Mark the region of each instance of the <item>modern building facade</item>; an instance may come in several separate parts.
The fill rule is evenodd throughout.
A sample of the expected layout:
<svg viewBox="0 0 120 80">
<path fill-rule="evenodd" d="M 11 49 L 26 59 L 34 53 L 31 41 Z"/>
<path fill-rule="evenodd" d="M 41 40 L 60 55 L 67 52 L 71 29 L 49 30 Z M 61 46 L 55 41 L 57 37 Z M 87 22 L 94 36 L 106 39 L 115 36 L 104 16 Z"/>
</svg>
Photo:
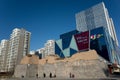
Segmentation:
<svg viewBox="0 0 120 80">
<path fill-rule="evenodd" d="M 74 54 L 78 52 L 87 51 L 92 49 L 96 50 L 99 56 L 104 59 L 110 62 L 114 62 L 112 61 L 116 60 L 118 64 L 120 60 L 120 54 L 117 54 L 115 49 L 114 51 L 115 51 L 114 55 L 111 55 L 109 52 L 109 48 L 107 47 L 111 45 L 108 43 L 107 36 L 105 30 L 105 28 L 103 27 L 97 27 L 99 28 L 92 29 L 87 31 L 81 32 L 76 33 L 72 35 L 70 34 L 61 34 L 65 37 L 63 37 L 58 40 L 56 40 L 55 45 L 55 53 L 61 57 L 61 58 L 70 57 Z M 72 30 L 71 32 L 73 32 Z M 68 33 L 70 33 L 69 31 Z"/>
<path fill-rule="evenodd" d="M 71 36 L 80 32 L 77 30 L 73 30 L 68 32 L 67 32 L 60 35 L 60 39 L 63 39 L 69 37 L 73 37 Z"/>
<path fill-rule="evenodd" d="M 98 55 L 107 60 L 107 61 L 111 61 L 112 58 L 116 56 L 114 55 L 115 56 L 110 56 L 109 50 L 107 46 L 109 46 L 106 35 L 105 30 L 105 28 L 104 27 L 101 27 L 97 28 L 90 30 L 90 49 L 93 49 L 97 51 Z"/>
<path fill-rule="evenodd" d="M 112 63 L 116 62 L 115 57 L 110 57 L 116 55 L 115 48 L 116 44 L 117 46 L 119 45 L 118 42 L 114 26 L 112 18 L 110 18 L 108 11 L 103 2 L 100 3 L 92 7 L 80 12 L 75 15 L 76 19 L 76 26 L 78 31 L 84 31 L 82 32 L 89 30 L 90 30 L 101 27 L 101 26 L 104 27 L 106 35 L 107 44 L 110 44 L 108 45 L 107 46 L 108 49 L 111 62 L 114 62 Z"/>
<path fill-rule="evenodd" d="M 7 71 L 9 72 L 10 71 L 14 71 L 14 67 L 18 64 L 19 64 L 23 56 L 26 56 L 29 52 L 30 43 L 30 39 L 31 33 L 23 29 L 21 29 L 15 28 L 10 36 L 9 47 L 9 48 L 7 56 Z"/>
<path fill-rule="evenodd" d="M 4 40 L 6 39 L 2 40 L 1 39 L 0 48 L 0 72 L 6 72 L 6 63 L 8 50 L 9 40 Z"/>
<path fill-rule="evenodd" d="M 109 17 L 109 15 L 108 11 L 103 2 L 100 3 L 90 8 L 80 12 L 75 15 L 76 19 L 76 26 L 78 31 L 85 31 L 100 27 L 102 26 L 105 27 L 106 32 L 110 34 L 107 35 L 113 38 L 111 39 L 116 43 L 114 44 L 118 45 L 118 42 L 114 26 L 112 18 Z M 109 40 L 109 37 L 108 38 Z M 110 41 L 111 43 L 111 40 Z"/>
<path fill-rule="evenodd" d="M 73 31 L 68 31 L 70 32 L 66 33 L 60 35 L 60 39 L 55 41 L 55 54 L 59 55 L 61 58 L 69 57 L 78 51 L 77 45 L 75 41 L 74 34 L 80 33 L 76 30 L 71 30 Z"/>
<path fill-rule="evenodd" d="M 66 33 L 65 33 L 66 39 L 65 37 L 61 39 L 57 40 L 56 39 L 55 46 L 55 53 L 61 57 L 61 58 L 70 57 L 74 54 L 78 52 L 87 51 L 91 49 L 93 49 L 97 51 L 98 55 L 99 55 L 108 61 L 110 61 L 109 55 L 109 54 L 108 50 L 107 45 L 109 45 L 106 39 L 107 39 L 106 36 L 104 27 L 98 27 L 100 28 L 96 28 L 88 31 L 82 32 L 80 32 L 76 33 L 71 36 L 68 34 L 66 36 Z M 114 56 L 110 56 L 111 57 L 116 57 Z M 72 30 L 71 32 L 73 32 Z M 68 33 L 70 33 L 69 31 Z M 68 35 L 68 38 L 67 36 Z"/>
</svg>

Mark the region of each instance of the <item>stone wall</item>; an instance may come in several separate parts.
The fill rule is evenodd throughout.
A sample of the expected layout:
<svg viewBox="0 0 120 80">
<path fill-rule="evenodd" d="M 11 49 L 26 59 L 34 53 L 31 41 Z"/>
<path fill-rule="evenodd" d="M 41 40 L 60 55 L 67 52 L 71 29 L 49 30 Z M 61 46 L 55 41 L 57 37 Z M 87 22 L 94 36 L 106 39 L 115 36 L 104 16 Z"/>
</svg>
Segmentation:
<svg viewBox="0 0 120 80">
<path fill-rule="evenodd" d="M 71 73 L 72 76 L 73 74 L 75 78 L 83 78 L 85 79 L 90 78 L 94 79 L 92 78 L 106 78 L 107 76 L 106 77 L 107 73 L 106 75 L 107 69 L 107 67 L 105 63 L 98 60 L 79 60 L 81 61 L 67 62 L 59 62 L 54 64 L 50 64 L 48 63 L 44 65 L 38 65 L 38 76 L 40 77 L 44 77 L 43 75 L 45 72 L 46 77 L 49 77 L 51 72 L 53 76 L 56 75 L 56 77 L 60 77 L 69 78 Z"/>
<path fill-rule="evenodd" d="M 17 65 L 15 69 L 14 76 L 17 77 L 22 77 L 22 76 L 26 77 L 27 67 L 27 65 Z"/>
<path fill-rule="evenodd" d="M 20 77 L 18 78 L 25 77 L 34 77 L 38 76 L 38 65 L 32 64 L 27 64 L 29 65 L 25 64 L 21 65 L 23 64 L 19 65 L 17 65 L 15 69 L 14 76 L 15 77 Z"/>
<path fill-rule="evenodd" d="M 107 65 L 106 67 L 104 63 L 97 60 L 93 60 L 89 61 L 79 61 L 75 63 L 79 63 L 77 64 L 73 66 L 72 65 L 72 69 L 71 73 L 75 75 L 75 78 L 83 78 L 85 79 L 90 78 L 88 79 L 92 78 L 90 79 L 97 78 L 106 78 L 106 73 L 105 73 L 107 70 Z"/>
<path fill-rule="evenodd" d="M 74 76 L 76 78 L 86 79 L 91 78 L 91 79 L 96 78 L 106 78 L 107 76 L 108 71 L 107 68 L 107 64 L 102 60 L 100 60 L 96 52 L 97 51 L 92 50 L 91 51 L 83 52 L 75 54 L 70 58 L 63 59 L 59 60 L 59 57 L 53 56 L 49 56 L 44 59 L 38 60 L 40 59 L 35 56 L 30 56 L 24 57 L 22 61 L 21 60 L 21 65 L 17 65 L 16 69 L 15 70 L 15 77 L 22 77 L 20 76 L 29 77 L 42 77 L 40 78 L 46 77 L 50 77 L 50 75 L 51 73 L 51 76 L 61 78 L 61 77 L 64 78 L 70 78 L 70 76 Z"/>
<path fill-rule="evenodd" d="M 27 75 L 26 73 L 27 77 L 37 77 L 38 75 L 38 65 L 34 64 L 29 64 L 27 68 Z"/>
</svg>

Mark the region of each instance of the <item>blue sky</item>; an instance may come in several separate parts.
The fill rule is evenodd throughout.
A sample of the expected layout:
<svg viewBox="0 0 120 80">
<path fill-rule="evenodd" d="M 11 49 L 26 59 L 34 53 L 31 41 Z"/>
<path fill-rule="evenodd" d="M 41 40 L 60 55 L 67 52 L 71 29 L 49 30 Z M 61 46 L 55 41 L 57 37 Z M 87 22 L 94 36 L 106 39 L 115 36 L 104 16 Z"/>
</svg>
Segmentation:
<svg viewBox="0 0 120 80">
<path fill-rule="evenodd" d="M 103 1 L 105 4 L 109 12 L 110 17 L 112 17 L 114 22 L 115 27 L 117 36 L 120 44 L 120 26 L 119 28 L 120 22 L 120 0 L 0 0 L 0 40 L 5 39 L 9 39 L 13 29 L 16 28 L 23 28 L 31 32 L 32 33 L 31 36 L 30 50 L 35 50 L 44 47 L 44 44 L 47 40 L 52 39 L 56 40 L 59 39 L 59 35 L 66 32 L 76 29 L 75 17 L 75 13 L 79 12 L 88 8 Z"/>
</svg>

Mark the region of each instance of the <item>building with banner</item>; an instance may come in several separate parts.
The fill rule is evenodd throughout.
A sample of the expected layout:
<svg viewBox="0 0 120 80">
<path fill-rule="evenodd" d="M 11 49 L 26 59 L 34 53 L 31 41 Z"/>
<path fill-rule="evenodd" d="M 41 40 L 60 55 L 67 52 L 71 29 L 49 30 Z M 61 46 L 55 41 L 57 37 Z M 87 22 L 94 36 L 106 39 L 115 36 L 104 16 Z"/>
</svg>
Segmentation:
<svg viewBox="0 0 120 80">
<path fill-rule="evenodd" d="M 108 43 L 107 47 L 109 55 L 109 57 L 112 63 L 115 63 L 117 58 L 116 59 L 116 55 L 118 55 L 116 51 L 116 46 L 119 46 L 117 38 L 115 29 L 114 24 L 112 19 L 109 15 L 109 13 L 106 7 L 105 6 L 104 2 L 102 2 L 89 8 L 85 10 L 79 12 L 75 14 L 76 20 L 76 29 L 79 31 L 83 32 L 89 30 L 95 29 L 100 27 L 103 26 L 106 34 L 107 45 Z"/>
<path fill-rule="evenodd" d="M 113 20 L 112 22 L 112 18 L 110 18 L 107 8 L 105 6 L 104 2 L 102 2 L 89 8 L 85 10 L 79 12 L 75 14 L 76 22 L 76 30 L 71 31 L 60 35 L 60 39 L 55 42 L 55 53 L 59 55 L 59 56 L 63 58 L 65 57 L 69 57 L 76 53 L 77 52 L 85 51 L 91 49 L 95 49 L 99 55 L 111 63 L 115 63 L 120 64 L 120 52 L 119 54 L 120 49 L 118 47 L 118 41 L 117 39 L 115 30 Z"/>
<path fill-rule="evenodd" d="M 105 6 L 104 2 L 102 2 L 89 8 L 85 10 L 81 11 L 77 13 L 76 12 L 75 18 L 76 16 L 76 29 L 79 31 L 84 31 L 82 32 L 89 30 L 101 27 L 102 25 L 104 27 L 106 31 L 113 40 L 117 46 L 118 44 L 119 46 L 118 42 L 115 30 L 113 21 L 111 17 L 110 18 L 109 13 L 106 7 Z"/>
<path fill-rule="evenodd" d="M 61 35 L 63 36 L 67 36 L 65 37 L 64 37 L 58 40 L 56 40 L 55 45 L 55 53 L 61 57 L 61 58 L 70 57 L 77 52 L 87 51 L 91 49 L 95 49 L 97 51 L 98 55 L 99 55 L 108 61 L 110 61 L 109 56 L 108 50 L 107 47 L 108 43 L 106 39 L 106 35 L 105 32 L 104 27 L 101 27 L 87 31 L 83 32 L 78 32 L 72 35 L 71 34 L 69 31 L 68 33 L 70 33 L 70 35 L 66 33 Z M 72 30 L 71 32 L 73 32 Z"/>
</svg>

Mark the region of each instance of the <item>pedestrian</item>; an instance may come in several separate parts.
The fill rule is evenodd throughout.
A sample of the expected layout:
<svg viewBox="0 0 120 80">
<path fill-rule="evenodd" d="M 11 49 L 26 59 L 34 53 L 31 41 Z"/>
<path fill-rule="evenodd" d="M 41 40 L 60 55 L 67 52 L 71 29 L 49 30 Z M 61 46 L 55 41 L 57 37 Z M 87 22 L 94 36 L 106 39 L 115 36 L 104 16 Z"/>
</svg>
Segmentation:
<svg viewBox="0 0 120 80">
<path fill-rule="evenodd" d="M 43 75 L 44 79 L 46 76 L 46 74 L 44 72 Z"/>
<path fill-rule="evenodd" d="M 52 73 L 50 73 L 50 78 L 52 78 Z"/>
<path fill-rule="evenodd" d="M 72 74 L 70 73 L 69 75 L 71 79 L 72 75 Z"/>
<path fill-rule="evenodd" d="M 38 74 L 36 74 L 37 79 L 38 78 Z"/>
</svg>

